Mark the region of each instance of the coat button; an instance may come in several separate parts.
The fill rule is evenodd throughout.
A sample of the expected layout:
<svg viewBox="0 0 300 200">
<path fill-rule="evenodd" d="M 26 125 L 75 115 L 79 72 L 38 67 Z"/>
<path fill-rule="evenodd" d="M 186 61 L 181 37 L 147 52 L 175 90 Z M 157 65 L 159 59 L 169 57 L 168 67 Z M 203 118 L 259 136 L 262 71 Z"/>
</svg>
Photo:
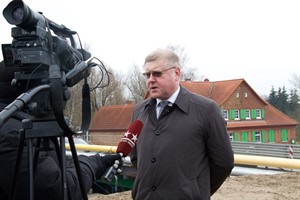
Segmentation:
<svg viewBox="0 0 300 200">
<path fill-rule="evenodd" d="M 156 162 L 156 158 L 153 157 L 151 160 L 152 163 Z"/>
<path fill-rule="evenodd" d="M 156 186 L 152 186 L 151 190 L 152 189 L 154 192 L 156 190 Z"/>
<path fill-rule="evenodd" d="M 155 133 L 155 135 L 158 135 L 156 136 L 160 135 L 160 131 L 158 130 L 156 130 Z"/>
</svg>

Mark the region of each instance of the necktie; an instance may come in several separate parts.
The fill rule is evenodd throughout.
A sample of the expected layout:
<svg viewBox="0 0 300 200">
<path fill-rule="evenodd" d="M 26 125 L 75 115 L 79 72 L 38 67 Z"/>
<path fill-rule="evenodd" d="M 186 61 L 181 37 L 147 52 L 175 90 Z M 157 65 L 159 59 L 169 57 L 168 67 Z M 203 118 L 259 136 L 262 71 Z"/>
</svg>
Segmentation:
<svg viewBox="0 0 300 200">
<path fill-rule="evenodd" d="M 167 105 L 168 105 L 169 102 L 167 101 L 162 101 L 158 104 L 157 109 L 157 117 L 158 119 L 161 113 L 165 107 Z"/>
</svg>

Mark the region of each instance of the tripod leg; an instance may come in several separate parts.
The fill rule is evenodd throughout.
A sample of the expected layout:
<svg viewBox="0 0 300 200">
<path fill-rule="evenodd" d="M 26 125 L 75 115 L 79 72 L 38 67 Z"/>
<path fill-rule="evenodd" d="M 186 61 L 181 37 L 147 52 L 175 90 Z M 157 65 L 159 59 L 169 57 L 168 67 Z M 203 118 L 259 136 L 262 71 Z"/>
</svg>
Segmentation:
<svg viewBox="0 0 300 200">
<path fill-rule="evenodd" d="M 25 130 L 20 130 L 20 136 L 18 149 L 16 161 L 15 166 L 13 178 L 13 180 L 10 188 L 9 197 L 10 200 L 14 200 L 15 198 L 15 193 L 16 195 L 15 189 L 16 191 L 16 186 L 18 175 L 19 170 L 21 162 L 22 155 L 23 151 L 25 136 Z"/>
<path fill-rule="evenodd" d="M 28 141 L 28 145 L 27 146 L 28 150 L 27 154 L 28 152 L 28 160 L 29 176 L 29 199 L 32 200 L 34 199 L 34 183 L 33 179 L 34 175 L 33 170 L 33 158 L 32 141 L 34 139 L 30 138 Z"/>
<path fill-rule="evenodd" d="M 86 194 L 83 181 L 82 176 L 82 175 L 77 154 L 74 142 L 72 135 L 68 135 L 67 137 L 68 137 L 69 142 L 72 155 L 75 167 L 77 174 L 77 175 L 79 182 L 82 195 L 82 196 L 84 200 L 88 200 L 87 194 Z"/>
<path fill-rule="evenodd" d="M 33 170 L 34 174 L 36 171 L 37 165 L 40 151 L 41 139 L 42 138 L 38 138 L 37 141 L 35 149 L 34 157 L 33 166 L 34 167 Z"/>
<path fill-rule="evenodd" d="M 67 186 L 66 169 L 65 151 L 65 137 L 61 136 L 60 139 L 60 154 L 59 158 L 60 158 L 59 160 L 62 173 L 62 181 L 63 185 L 62 186 L 64 198 L 66 200 L 68 199 Z M 59 155 L 59 153 L 57 150 L 57 154 Z"/>
</svg>

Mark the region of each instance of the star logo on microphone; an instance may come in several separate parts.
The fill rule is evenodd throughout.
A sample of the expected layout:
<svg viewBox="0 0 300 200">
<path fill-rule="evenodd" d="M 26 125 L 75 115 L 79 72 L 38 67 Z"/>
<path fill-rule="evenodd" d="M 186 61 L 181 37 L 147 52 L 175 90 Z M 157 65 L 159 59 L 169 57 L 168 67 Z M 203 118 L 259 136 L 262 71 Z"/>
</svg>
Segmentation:
<svg viewBox="0 0 300 200">
<path fill-rule="evenodd" d="M 127 143 L 131 146 L 133 147 L 136 142 L 138 138 L 138 135 L 136 134 L 134 134 L 130 132 L 129 133 L 129 129 L 124 135 L 122 139 L 120 140 Z"/>
<path fill-rule="evenodd" d="M 135 144 L 136 142 L 138 138 L 137 139 L 137 134 L 132 134 L 132 136 L 131 141 L 132 139 Z"/>
<path fill-rule="evenodd" d="M 127 137 L 131 134 L 128 130 L 124 135 L 124 137 L 125 137 L 129 138 Z"/>
</svg>

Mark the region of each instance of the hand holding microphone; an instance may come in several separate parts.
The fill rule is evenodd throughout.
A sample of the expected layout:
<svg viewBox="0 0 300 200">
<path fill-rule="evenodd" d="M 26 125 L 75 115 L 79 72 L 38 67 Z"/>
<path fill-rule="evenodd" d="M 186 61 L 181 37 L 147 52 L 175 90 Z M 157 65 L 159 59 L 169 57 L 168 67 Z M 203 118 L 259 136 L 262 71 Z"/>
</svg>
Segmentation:
<svg viewBox="0 0 300 200">
<path fill-rule="evenodd" d="M 106 172 L 103 177 L 106 181 L 111 182 L 111 181 L 115 175 L 121 172 L 121 170 L 120 168 L 122 165 L 123 164 L 122 159 L 128 156 L 134 147 L 136 143 L 143 126 L 142 122 L 138 120 L 135 120 L 130 126 L 125 134 L 124 134 L 119 143 L 116 152 L 120 155 L 120 159 L 116 160 L 115 161 L 115 162 Z"/>
</svg>

